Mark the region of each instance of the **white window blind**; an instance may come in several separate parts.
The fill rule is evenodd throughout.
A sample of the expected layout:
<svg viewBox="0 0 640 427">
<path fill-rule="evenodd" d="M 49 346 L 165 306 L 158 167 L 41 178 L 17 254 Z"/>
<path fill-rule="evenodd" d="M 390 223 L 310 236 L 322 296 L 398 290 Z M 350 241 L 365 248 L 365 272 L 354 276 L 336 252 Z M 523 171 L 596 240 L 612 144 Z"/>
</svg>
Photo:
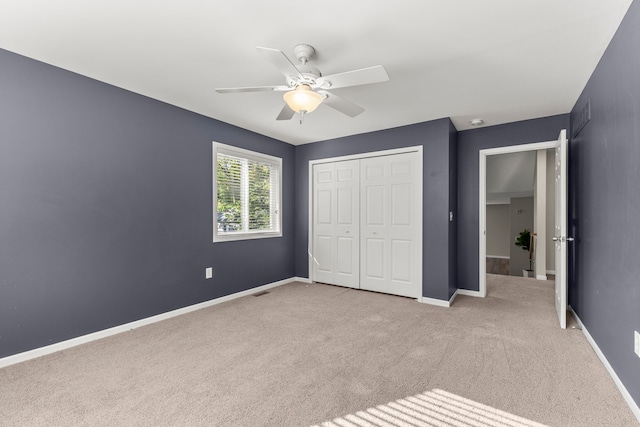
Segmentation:
<svg viewBox="0 0 640 427">
<path fill-rule="evenodd" d="M 281 159 L 217 143 L 214 143 L 214 196 L 216 217 L 214 221 L 214 241 L 220 241 L 280 236 L 280 196 L 281 188 L 280 179 Z"/>
</svg>

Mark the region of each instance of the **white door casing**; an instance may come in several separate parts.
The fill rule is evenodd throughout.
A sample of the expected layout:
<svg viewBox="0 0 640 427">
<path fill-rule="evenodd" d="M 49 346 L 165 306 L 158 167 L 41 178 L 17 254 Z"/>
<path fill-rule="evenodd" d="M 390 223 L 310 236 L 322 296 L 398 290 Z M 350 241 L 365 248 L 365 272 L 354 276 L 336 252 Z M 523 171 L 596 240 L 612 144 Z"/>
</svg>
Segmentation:
<svg viewBox="0 0 640 427">
<path fill-rule="evenodd" d="M 553 238 L 555 242 L 555 266 L 556 270 L 555 283 L 555 305 L 561 328 L 566 329 L 567 293 L 567 243 L 574 239 L 567 237 L 567 152 L 568 144 L 566 136 L 566 130 L 562 130 L 558 139 L 558 144 L 555 151 L 555 196 L 556 200 L 555 221 L 555 234 Z"/>
</svg>

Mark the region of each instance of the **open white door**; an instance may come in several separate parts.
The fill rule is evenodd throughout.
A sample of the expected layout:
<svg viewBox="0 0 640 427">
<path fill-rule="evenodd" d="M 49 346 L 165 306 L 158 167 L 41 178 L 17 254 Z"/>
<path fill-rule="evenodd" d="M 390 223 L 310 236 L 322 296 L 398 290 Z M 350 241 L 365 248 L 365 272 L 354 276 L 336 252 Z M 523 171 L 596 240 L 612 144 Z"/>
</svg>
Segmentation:
<svg viewBox="0 0 640 427">
<path fill-rule="evenodd" d="M 562 130 L 559 137 L 555 153 L 555 196 L 556 200 L 555 213 L 555 233 L 553 240 L 555 243 L 555 267 L 556 271 L 555 284 L 555 305 L 561 328 L 566 329 L 567 295 L 567 242 L 573 241 L 573 238 L 567 236 L 567 158 L 568 144 L 566 136 L 566 130 Z"/>
</svg>

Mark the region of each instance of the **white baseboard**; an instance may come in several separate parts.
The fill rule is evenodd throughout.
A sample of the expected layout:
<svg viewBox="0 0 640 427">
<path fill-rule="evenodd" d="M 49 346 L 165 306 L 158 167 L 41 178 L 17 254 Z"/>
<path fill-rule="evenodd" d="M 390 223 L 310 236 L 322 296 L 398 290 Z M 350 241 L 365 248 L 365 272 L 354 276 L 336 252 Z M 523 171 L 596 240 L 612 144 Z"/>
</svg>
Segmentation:
<svg viewBox="0 0 640 427">
<path fill-rule="evenodd" d="M 628 391 L 615 372 L 593 338 L 591 336 L 578 316 L 573 309 L 569 305 L 569 309 L 576 320 L 587 340 L 604 366 L 622 395 L 622 396 L 640 423 L 640 408 L 629 393 Z"/>
<path fill-rule="evenodd" d="M 443 300 L 432 298 L 426 297 L 422 297 L 418 298 L 418 301 L 422 303 L 433 305 L 441 307 L 449 308 L 455 299 L 458 294 L 458 290 L 456 290 L 449 300 Z"/>
<path fill-rule="evenodd" d="M 546 280 L 544 281 L 548 280 L 546 275 L 537 275 L 536 278 L 538 280 Z"/>
<path fill-rule="evenodd" d="M 157 322 L 181 315 L 205 308 L 262 291 L 297 281 L 303 282 L 309 279 L 297 278 L 289 278 L 225 296 L 160 314 L 128 323 L 81 336 L 24 352 L 2 358 L 0 358 L 0 368 L 19 363 L 63 350 L 128 331 Z"/>
<path fill-rule="evenodd" d="M 483 297 L 480 291 L 476 291 L 463 289 L 458 289 L 457 292 L 458 295 L 462 295 L 476 297 Z"/>
<path fill-rule="evenodd" d="M 510 259 L 510 256 L 492 255 L 486 255 L 486 258 L 490 258 L 503 259 Z"/>
<path fill-rule="evenodd" d="M 548 275 L 554 275 L 556 274 L 555 270 L 547 270 L 546 273 Z"/>
<path fill-rule="evenodd" d="M 298 277 L 297 276 L 293 278 L 293 282 L 294 281 L 305 283 L 312 283 L 312 280 L 308 278 Z"/>
<path fill-rule="evenodd" d="M 453 305 L 453 303 L 459 292 L 458 293 L 458 289 L 456 289 L 456 290 L 449 300 L 449 305 L 450 307 L 452 303 Z"/>
</svg>

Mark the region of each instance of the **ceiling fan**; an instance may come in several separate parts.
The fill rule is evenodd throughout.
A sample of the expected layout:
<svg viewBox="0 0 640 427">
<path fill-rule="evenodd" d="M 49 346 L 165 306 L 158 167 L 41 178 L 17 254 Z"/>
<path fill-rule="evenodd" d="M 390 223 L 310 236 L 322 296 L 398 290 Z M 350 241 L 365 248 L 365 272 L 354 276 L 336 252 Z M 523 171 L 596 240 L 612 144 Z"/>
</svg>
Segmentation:
<svg viewBox="0 0 640 427">
<path fill-rule="evenodd" d="M 228 88 L 216 88 L 215 91 L 219 93 L 232 93 L 268 91 L 285 92 L 283 96 L 285 104 L 276 120 L 289 120 L 298 112 L 300 116 L 300 124 L 305 114 L 313 111 L 322 103 L 350 117 L 355 117 L 363 112 L 365 109 L 327 90 L 389 81 L 389 77 L 384 67 L 380 65 L 322 77 L 321 71 L 307 63 L 313 56 L 316 50 L 308 44 L 299 44 L 294 47 L 294 53 L 300 65 L 296 66 L 281 50 L 263 47 L 257 47 L 258 51 L 264 55 L 286 77 L 286 84 L 277 86 L 263 86 Z"/>
</svg>

